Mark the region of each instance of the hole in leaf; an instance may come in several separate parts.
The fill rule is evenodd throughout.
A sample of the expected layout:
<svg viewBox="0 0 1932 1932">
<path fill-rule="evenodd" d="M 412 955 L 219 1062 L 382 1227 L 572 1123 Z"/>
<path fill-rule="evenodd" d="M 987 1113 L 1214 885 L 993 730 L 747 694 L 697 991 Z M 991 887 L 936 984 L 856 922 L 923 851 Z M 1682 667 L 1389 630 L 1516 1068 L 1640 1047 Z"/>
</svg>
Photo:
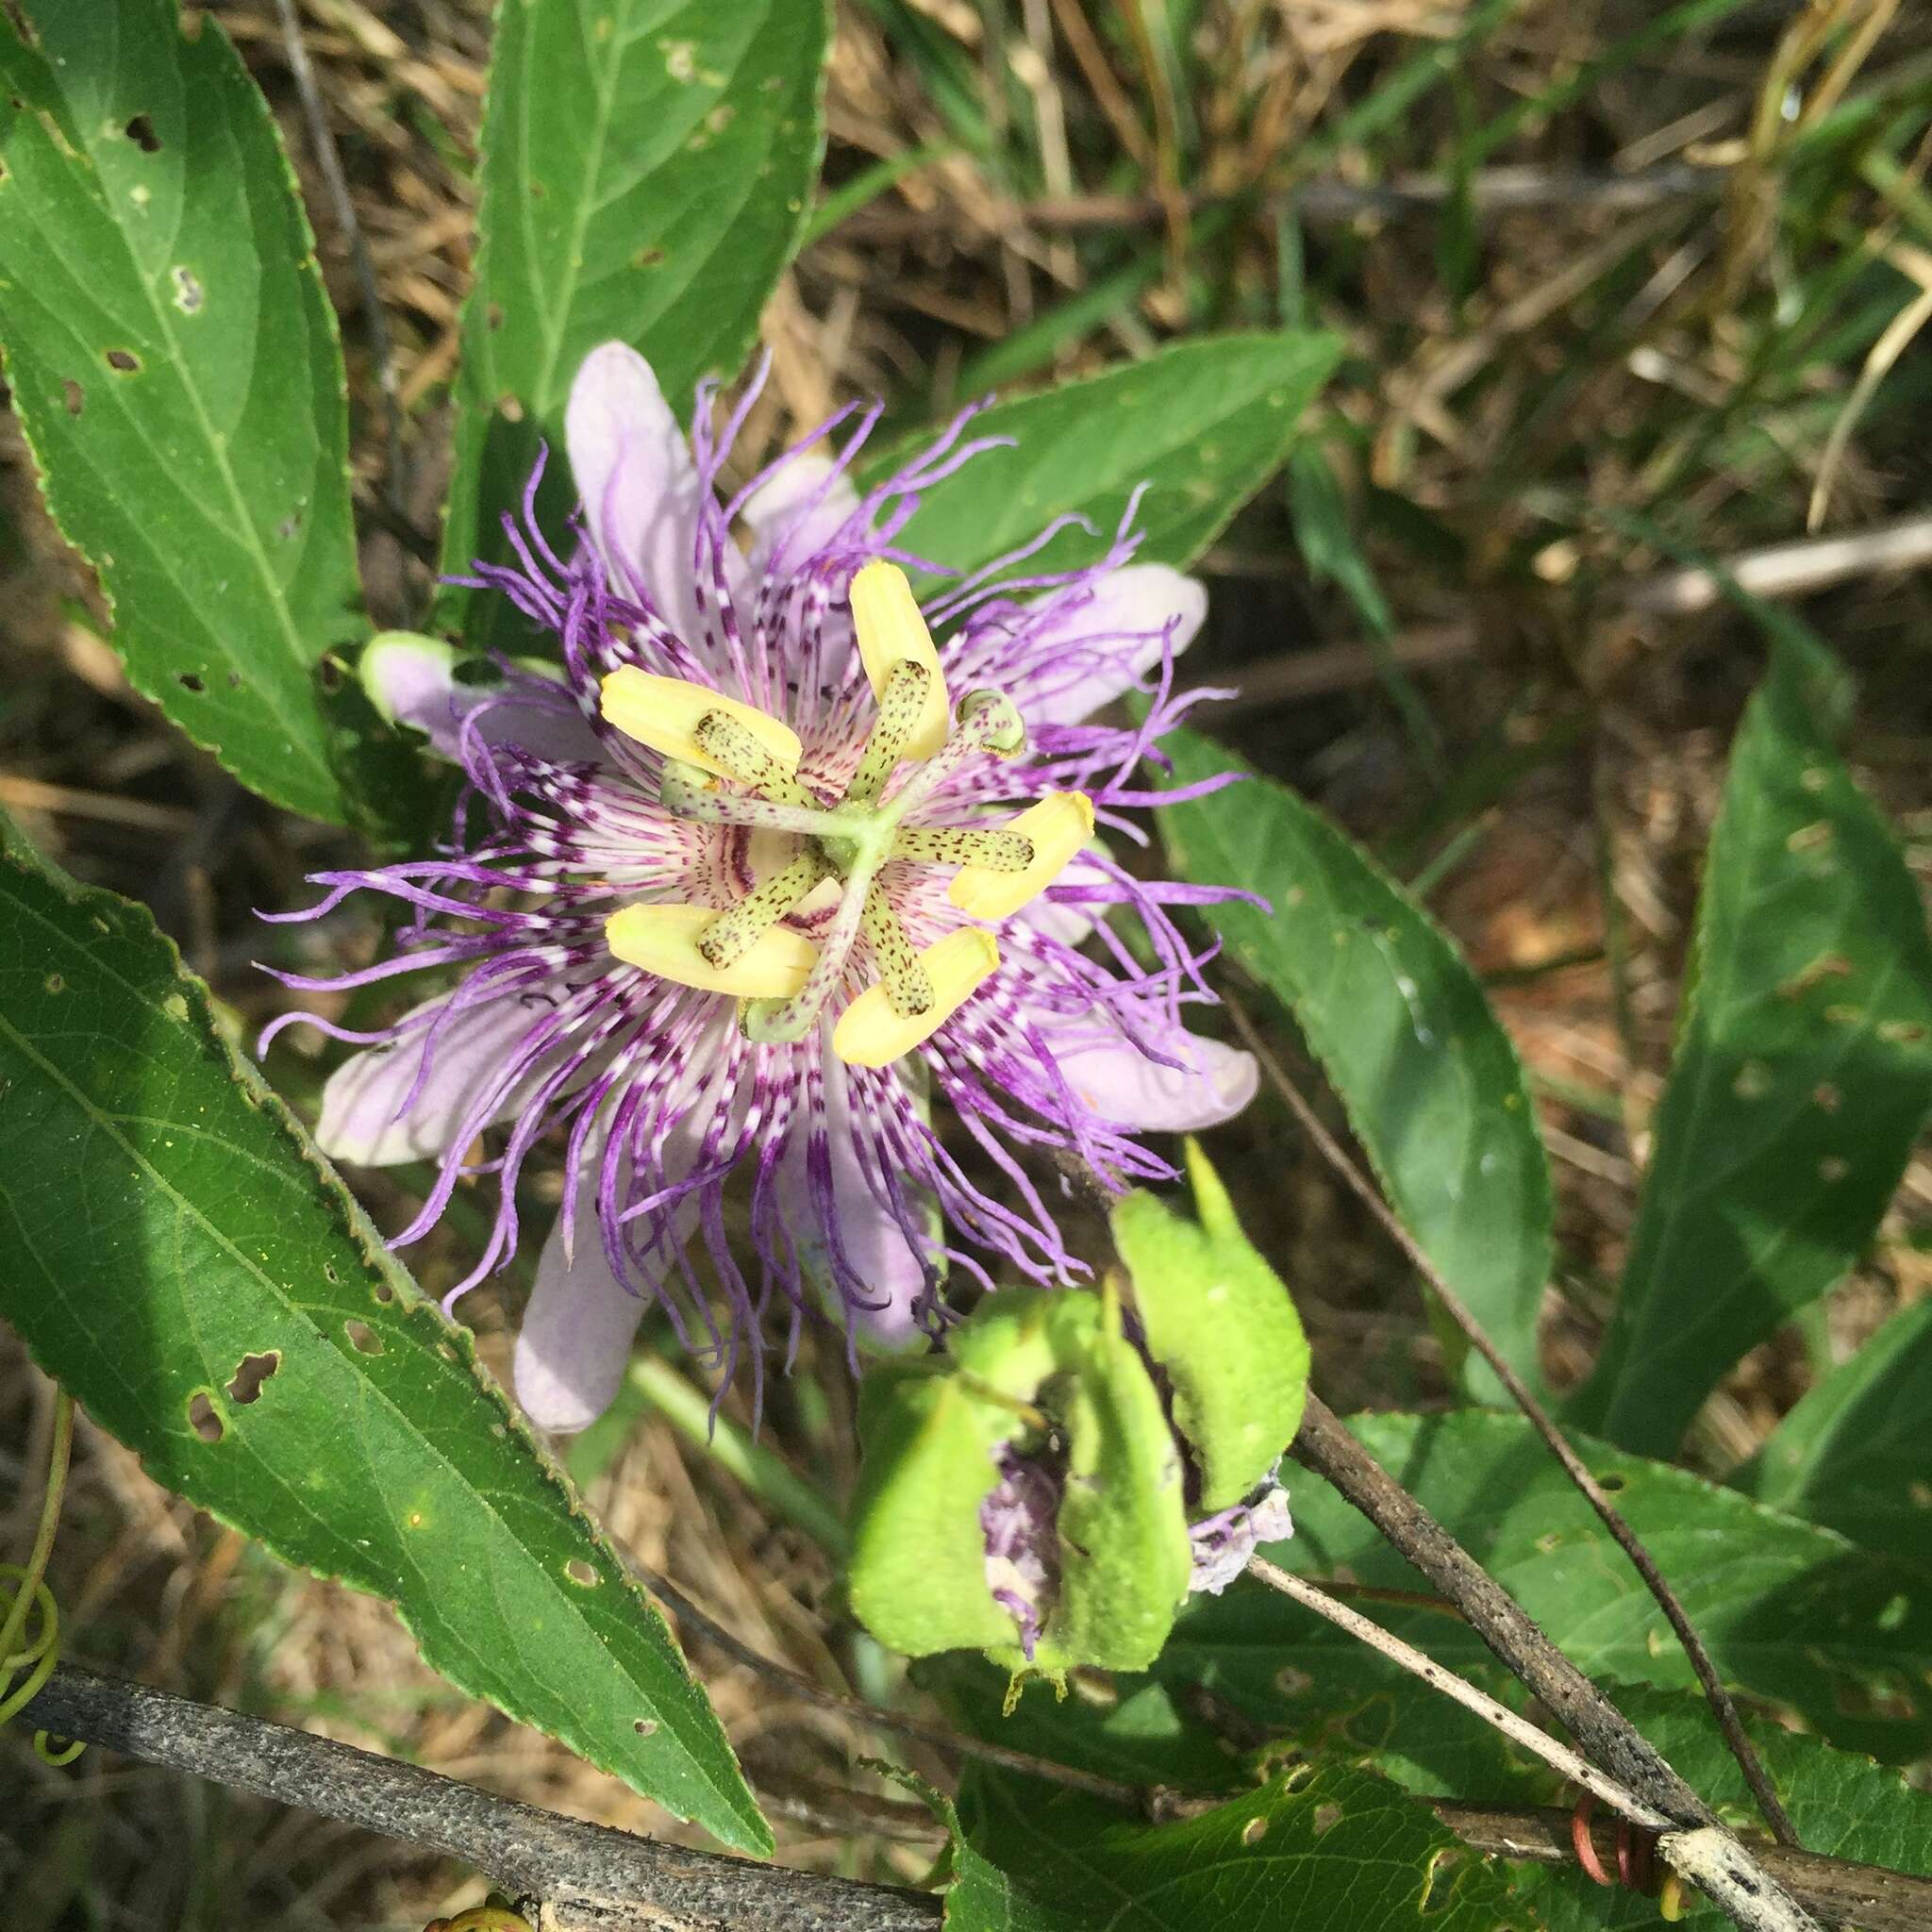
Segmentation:
<svg viewBox="0 0 1932 1932">
<path fill-rule="evenodd" d="M 1284 1793 L 1291 1794 L 1310 1783 L 1316 1774 L 1313 1765 L 1303 1762 L 1294 1764 L 1284 1772 L 1281 1778 L 1281 1789 Z"/>
<path fill-rule="evenodd" d="M 198 312 L 204 302 L 204 291 L 196 276 L 185 267 L 176 265 L 172 271 L 175 289 L 175 300 L 176 307 L 186 313 L 192 314 Z"/>
<path fill-rule="evenodd" d="M 654 1736 L 658 1728 L 658 1721 L 650 1719 L 639 1719 L 634 1722 L 634 1730 L 639 1737 L 648 1738 Z"/>
<path fill-rule="evenodd" d="M 1623 1491 L 1627 1486 L 1627 1480 L 1623 1474 L 1612 1472 L 1597 1478 L 1599 1488 L 1607 1493 L 1617 1493 Z"/>
<path fill-rule="evenodd" d="M 141 368 L 140 358 L 132 352 L 125 349 L 110 349 L 104 352 L 106 360 L 109 367 L 119 373 L 137 373 Z"/>
<path fill-rule="evenodd" d="M 185 690 L 193 694 L 202 694 L 206 689 L 205 682 L 198 675 L 191 673 L 178 674 L 177 681 Z"/>
<path fill-rule="evenodd" d="M 144 154 L 152 154 L 159 151 L 162 145 L 150 119 L 144 112 L 134 115 L 126 124 L 125 131 L 127 138 L 135 142 Z"/>
<path fill-rule="evenodd" d="M 1425 1872 L 1423 1895 L 1418 1904 L 1418 1912 L 1424 1916 L 1444 1911 L 1452 1904 L 1456 1890 L 1455 1882 L 1438 1883 L 1464 1860 L 1462 1851 L 1454 1847 L 1446 1847 L 1438 1851 L 1431 1858 Z"/>
<path fill-rule="evenodd" d="M 1315 1838 L 1323 1837 L 1340 1822 L 1342 1814 L 1341 1806 L 1332 1803 L 1324 1803 L 1316 1807 L 1312 1819 L 1312 1827 Z"/>
<path fill-rule="evenodd" d="M 85 391 L 79 382 L 72 378 L 64 378 L 62 385 L 63 394 L 66 409 L 71 416 L 79 417 L 85 405 Z"/>
<path fill-rule="evenodd" d="M 226 1426 L 207 1391 L 196 1391 L 188 1404 L 188 1418 L 191 1427 L 203 1442 L 211 1444 L 222 1441 Z"/>
<path fill-rule="evenodd" d="M 1257 1816 L 1248 1820 L 1241 1831 L 1241 1838 L 1243 1844 L 1251 1846 L 1259 1842 L 1267 1834 L 1269 1823 L 1265 1816 Z"/>
<path fill-rule="evenodd" d="M 351 1344 L 358 1352 L 371 1356 L 378 1356 L 384 1353 L 384 1347 L 380 1339 L 367 1324 L 353 1318 L 344 1323 L 344 1331 Z"/>
<path fill-rule="evenodd" d="M 244 1355 L 238 1366 L 234 1376 L 227 1386 L 227 1393 L 239 1406 L 246 1406 L 257 1400 L 264 1384 L 275 1374 L 281 1363 L 280 1350 L 271 1350 L 263 1353 Z"/>
<path fill-rule="evenodd" d="M 387 1281 L 378 1278 L 373 1286 L 372 1291 L 373 1296 L 378 1303 L 386 1305 L 392 1303 L 394 1299 L 394 1291 Z"/>
<path fill-rule="evenodd" d="M 565 1563 L 565 1574 L 573 1583 L 584 1588 L 593 1588 L 602 1580 L 593 1565 L 581 1558 L 573 1558 Z"/>
</svg>

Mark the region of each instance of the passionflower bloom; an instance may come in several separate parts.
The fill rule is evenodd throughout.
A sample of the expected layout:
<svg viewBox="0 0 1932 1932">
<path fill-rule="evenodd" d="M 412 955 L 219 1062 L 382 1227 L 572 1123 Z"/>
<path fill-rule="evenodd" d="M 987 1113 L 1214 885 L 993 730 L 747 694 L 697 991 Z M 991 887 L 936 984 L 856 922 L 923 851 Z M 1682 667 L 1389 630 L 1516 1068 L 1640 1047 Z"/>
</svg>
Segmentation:
<svg viewBox="0 0 1932 1932">
<path fill-rule="evenodd" d="M 1114 1189 L 1173 1172 L 1137 1135 L 1206 1126 L 1239 1110 L 1256 1087 L 1250 1058 L 1188 1033 L 1183 1009 L 1209 993 L 1168 908 L 1221 894 L 1135 877 L 1108 841 L 1138 841 L 1136 771 L 1186 707 L 1172 672 L 1205 610 L 1200 587 L 1162 565 L 1136 565 L 1126 526 L 1087 569 L 1028 569 L 1065 516 L 1022 548 L 963 577 L 895 545 L 923 493 L 991 446 L 962 415 L 929 449 L 861 495 L 850 470 L 879 409 L 846 408 L 721 504 L 718 477 L 758 384 L 714 435 L 714 386 L 701 387 L 689 446 L 644 360 L 613 343 L 588 357 L 568 403 L 567 451 L 584 508 L 575 556 L 560 558 L 534 523 L 535 478 L 510 536 L 516 565 L 477 565 L 474 587 L 503 595 L 556 645 L 480 684 L 433 640 L 386 635 L 364 654 L 363 679 L 380 708 L 460 764 L 467 780 L 452 842 L 431 858 L 324 874 L 315 918 L 364 889 L 410 909 L 391 958 L 329 980 L 283 974 L 291 986 L 327 991 L 430 972 L 436 991 L 378 1033 L 292 1013 L 362 1047 L 326 1083 L 318 1139 L 333 1158 L 370 1165 L 432 1158 L 439 1177 L 398 1245 L 423 1236 L 466 1174 L 495 1177 L 495 1220 L 461 1293 L 515 1251 L 519 1174 L 540 1136 L 561 1136 L 567 1182 L 515 1349 L 516 1391 L 540 1424 L 581 1428 L 613 1397 L 642 1309 L 658 1301 L 685 1344 L 728 1371 L 742 1351 L 761 1374 L 763 1319 L 778 1298 L 793 1343 L 811 1291 L 887 1341 L 940 1324 L 939 1287 L 951 1268 L 991 1288 L 995 1268 L 1044 1284 L 1083 1273 L 1059 1234 L 1040 1156 Z M 1139 726 L 1096 723 L 1094 712 L 1136 687 L 1152 700 Z M 921 608 L 907 573 L 938 584 Z"/>
</svg>

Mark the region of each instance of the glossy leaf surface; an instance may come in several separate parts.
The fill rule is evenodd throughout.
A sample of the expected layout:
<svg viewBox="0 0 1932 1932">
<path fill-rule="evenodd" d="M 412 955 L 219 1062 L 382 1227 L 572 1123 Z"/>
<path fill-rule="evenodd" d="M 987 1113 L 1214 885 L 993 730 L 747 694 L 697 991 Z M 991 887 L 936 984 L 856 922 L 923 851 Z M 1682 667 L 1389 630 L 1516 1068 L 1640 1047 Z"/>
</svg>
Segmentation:
<svg viewBox="0 0 1932 1932">
<path fill-rule="evenodd" d="M 1848 700 L 1844 675 L 1820 648 L 1784 631 L 1734 741 L 1721 814 L 1707 857 L 1690 982 L 1614 1318 L 1593 1376 L 1570 1407 L 1577 1422 L 1645 1454 L 1671 1455 L 1706 1395 L 1742 1355 L 1843 1275 L 1874 1235 L 1932 1104 L 1932 948 L 1920 892 L 1883 818 L 1855 783 L 1833 743 Z"/>
<path fill-rule="evenodd" d="M 354 818 L 358 739 L 317 682 L 321 658 L 363 632 L 346 463 L 347 428 L 341 353 L 306 217 L 270 109 L 217 21 L 205 18 L 192 40 L 177 30 L 175 0 L 29 0 L 30 42 L 0 19 L 0 336 L 8 384 L 56 522 L 98 573 L 131 682 L 246 784 L 277 803 L 323 819 Z"/>
<path fill-rule="evenodd" d="M 1273 910 L 1236 901 L 1204 909 L 1237 962 L 1289 1007 L 1336 1091 L 1395 1211 L 1519 1373 L 1534 1382 L 1536 1318 L 1551 1257 L 1552 1202 L 1548 1171 L 1520 1062 L 1468 965 L 1425 912 L 1348 837 L 1290 789 L 1252 774 L 1239 784 L 1160 811 L 1161 831 L 1182 876 L 1259 893 Z M 1162 741 L 1182 785 L 1243 766 L 1230 752 L 1186 730 Z M 1482 1368 L 1479 1393 L 1496 1386 Z"/>
<path fill-rule="evenodd" d="M 476 1359 L 470 1335 L 424 1300 L 303 1132 L 218 1031 L 206 993 L 140 907 L 70 886 L 11 856 L 0 858 L 0 1311 L 94 1419 L 138 1453 L 150 1475 L 291 1562 L 391 1600 L 435 1667 L 737 1847 L 766 1851 L 772 1841 L 715 1718 L 655 1609 Z"/>
</svg>

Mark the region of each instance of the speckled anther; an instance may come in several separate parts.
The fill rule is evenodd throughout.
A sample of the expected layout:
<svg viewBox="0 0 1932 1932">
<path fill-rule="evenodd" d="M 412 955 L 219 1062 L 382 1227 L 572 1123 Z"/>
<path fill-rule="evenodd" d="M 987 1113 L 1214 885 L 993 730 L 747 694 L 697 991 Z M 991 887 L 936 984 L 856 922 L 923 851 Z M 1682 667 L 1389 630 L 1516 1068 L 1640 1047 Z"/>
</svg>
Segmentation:
<svg viewBox="0 0 1932 1932">
<path fill-rule="evenodd" d="M 983 858 L 967 865 L 953 881 L 947 893 L 951 904 L 971 917 L 993 922 L 1008 917 L 1046 890 L 1091 840 L 1095 824 L 1091 800 L 1078 791 L 1051 793 L 1018 817 L 1007 830 L 1029 842 L 1033 854 L 1023 869 L 989 865 Z"/>
<path fill-rule="evenodd" d="M 931 983 L 934 1000 L 924 1012 L 905 1016 L 894 1010 L 885 986 L 871 987 L 849 1005 L 833 1031 L 833 1053 L 847 1064 L 874 1068 L 885 1066 L 924 1041 L 998 969 L 999 948 L 992 935 L 978 928 L 966 928 L 950 934 L 919 955 L 919 962 Z"/>
<path fill-rule="evenodd" d="M 817 956 L 811 941 L 800 932 L 775 924 L 763 929 L 727 963 L 721 966 L 706 956 L 699 943 L 719 916 L 716 908 L 691 905 L 653 904 L 626 906 L 608 917 L 605 925 L 606 940 L 611 953 L 627 964 L 682 985 L 750 998 L 790 997 L 808 982 Z"/>
<path fill-rule="evenodd" d="M 923 665 L 930 677 L 916 724 L 904 748 L 904 756 L 915 759 L 930 758 L 948 738 L 949 703 L 938 654 L 905 572 L 894 564 L 881 560 L 864 565 L 851 580 L 850 602 L 859 653 L 874 693 L 882 700 L 892 666 L 903 659 Z"/>
<path fill-rule="evenodd" d="M 623 666 L 603 676 L 598 695 L 603 717 L 625 736 L 651 749 L 719 775 L 730 775 L 699 743 L 699 727 L 708 716 L 719 715 L 737 723 L 788 771 L 794 770 L 803 752 L 799 738 L 788 725 L 749 705 L 687 680 L 646 673 L 632 666 Z"/>
</svg>

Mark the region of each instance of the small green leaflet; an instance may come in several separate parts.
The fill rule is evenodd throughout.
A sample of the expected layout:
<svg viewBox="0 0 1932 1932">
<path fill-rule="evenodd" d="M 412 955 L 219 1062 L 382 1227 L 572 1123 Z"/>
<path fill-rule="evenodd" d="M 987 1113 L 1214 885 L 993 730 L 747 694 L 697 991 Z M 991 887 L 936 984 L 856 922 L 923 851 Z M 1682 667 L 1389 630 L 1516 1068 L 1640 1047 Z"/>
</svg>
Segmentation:
<svg viewBox="0 0 1932 1932">
<path fill-rule="evenodd" d="M 1922 1301 L 1891 1317 L 1851 1358 L 1832 1371 L 1785 1417 L 1751 1463 L 1730 1480 L 1759 1501 L 1836 1529 L 1868 1549 L 1899 1555 L 1932 1572 L 1932 1301 Z"/>
<path fill-rule="evenodd" d="M 561 448 L 563 406 L 582 358 L 603 341 L 625 340 L 647 357 L 672 407 L 684 416 L 700 375 L 734 375 L 755 337 L 758 315 L 803 228 L 823 143 L 819 97 L 830 30 L 826 0 L 736 0 L 724 7 L 682 0 L 525 0 L 500 7 L 482 143 L 476 276 L 465 309 L 456 464 L 444 532 L 444 569 L 464 574 L 475 558 L 508 556 L 496 519 L 520 502 L 543 442 L 551 452 L 541 510 L 558 526 L 572 501 Z M 500 621 L 501 599 L 470 604 L 475 627 Z"/>
<path fill-rule="evenodd" d="M 1241 1932 L 1302 1932 L 1313 1927 L 1379 1928 L 1421 1924 L 1443 1932 L 1530 1932 L 1535 1920 L 1516 1908 L 1504 1873 L 1470 1857 L 1424 1806 L 1381 1779 L 1347 1768 L 1300 1769 L 1192 1819 L 1151 1826 L 1084 1796 L 974 1767 L 964 1782 L 959 1807 L 966 1838 L 956 1853 L 956 1881 L 946 1900 L 946 1932 L 1200 1932 L 1207 1927 L 1241 1928 Z"/>
<path fill-rule="evenodd" d="M 1569 1407 L 1575 1420 L 1635 1450 L 1669 1456 L 1706 1396 L 1733 1363 L 1793 1312 L 1827 1291 L 1872 1240 L 1932 1103 L 1932 946 L 1918 889 L 1884 820 L 1856 785 L 1833 745 L 1847 702 L 1845 676 L 1824 652 L 1787 625 L 1774 631 L 1771 667 L 1740 728 L 1707 861 L 1692 968 L 1672 1074 L 1655 1120 L 1655 1142 L 1612 1324 L 1592 1377 Z"/>
<path fill-rule="evenodd" d="M 1789 1706 L 1830 1741 L 1897 1762 L 1911 1761 L 1932 1742 L 1932 1600 L 1922 1571 L 1769 1509 L 1687 1473 L 1578 1438 L 1578 1447 L 1676 1590 L 1726 1682 L 1760 1700 Z M 1691 1670 L 1647 1591 L 1524 1418 L 1470 1410 L 1438 1418 L 1381 1414 L 1350 1422 L 1364 1443 L 1589 1674 L 1669 1687 L 1690 1684 Z M 1155 1671 L 1171 1688 L 1202 1681 L 1256 1723 L 1285 1724 L 1295 1732 L 1377 1691 L 1414 1709 L 1415 1686 L 1351 1640 L 1274 1594 L 1244 1582 L 1219 1598 L 1191 1601 Z M 1324 1486 L 1302 1480 L 1292 1490 L 1296 1535 L 1268 1552 L 1274 1560 L 1316 1578 L 1344 1574 L 1366 1585 L 1414 1590 L 1415 1574 L 1359 1515 Z M 1377 1606 L 1376 1618 L 1449 1666 L 1497 1689 L 1501 1669 L 1466 1624 L 1432 1609 Z M 1466 1760 L 1465 1737 L 1478 1722 L 1440 1700 L 1425 1721 L 1444 1749 Z M 1348 1733 L 1368 1742 L 1377 1735 L 1351 1721 Z"/>
<path fill-rule="evenodd" d="M 1160 811 L 1162 834 L 1183 877 L 1258 892 L 1273 911 L 1234 901 L 1204 908 L 1241 966 L 1287 1003 L 1336 1091 L 1395 1211 L 1519 1373 L 1534 1383 L 1536 1318 L 1551 1258 L 1551 1184 L 1520 1062 L 1468 966 L 1424 912 L 1345 835 L 1287 788 L 1250 774 L 1239 784 Z M 1185 729 L 1163 740 L 1178 786 L 1246 767 L 1232 753 Z M 1478 1362 L 1472 1367 L 1479 1394 L 1496 1389 L 1494 1377 Z"/>
<path fill-rule="evenodd" d="M 1138 558 L 1183 566 L 1200 552 L 1284 459 L 1305 410 L 1340 359 L 1338 339 L 1321 334 L 1237 334 L 1170 346 L 1142 361 L 995 405 L 974 420 L 968 438 L 1011 438 L 1013 447 L 988 450 L 930 489 L 897 541 L 901 548 L 963 573 L 976 569 L 1037 537 L 1058 516 L 1084 515 L 1094 534 L 1069 529 L 1030 560 L 1027 569 L 1065 569 L 1092 558 L 1115 533 L 1136 487 L 1145 484 L 1135 525 L 1146 533 Z M 904 446 L 866 467 L 861 485 L 878 483 L 908 453 Z"/>
<path fill-rule="evenodd" d="M 392 1600 L 434 1667 L 740 1849 L 768 1852 L 773 1841 L 701 1688 L 692 1680 L 658 1614 L 475 1358 L 470 1336 L 427 1304 L 280 1103 L 218 1033 L 206 993 L 141 907 L 64 884 L 10 855 L 0 858 L 0 1311 L 93 1418 L 139 1454 L 149 1474 L 291 1562 Z"/>
<path fill-rule="evenodd" d="M 8 378 L 54 518 L 98 572 L 131 681 L 243 782 L 282 806 L 338 823 L 353 819 L 360 743 L 317 682 L 318 660 L 363 632 L 346 466 L 346 419 L 342 358 L 308 229 L 269 108 L 217 22 L 205 17 L 192 40 L 177 31 L 175 0 L 27 0 L 32 44 L 0 21 L 0 325 Z"/>
</svg>

